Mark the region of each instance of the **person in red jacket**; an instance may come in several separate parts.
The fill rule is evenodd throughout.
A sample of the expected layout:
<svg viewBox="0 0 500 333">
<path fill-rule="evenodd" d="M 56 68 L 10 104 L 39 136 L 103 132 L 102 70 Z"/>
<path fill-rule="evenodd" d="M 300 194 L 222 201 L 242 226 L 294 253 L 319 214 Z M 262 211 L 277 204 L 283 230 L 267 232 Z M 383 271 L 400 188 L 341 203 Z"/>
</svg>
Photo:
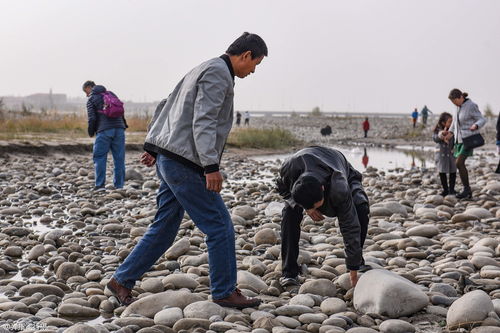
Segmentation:
<svg viewBox="0 0 500 333">
<path fill-rule="evenodd" d="M 367 138 L 367 134 L 370 128 L 370 124 L 368 118 L 369 117 L 366 117 L 364 122 L 363 123 L 364 138 Z"/>
</svg>

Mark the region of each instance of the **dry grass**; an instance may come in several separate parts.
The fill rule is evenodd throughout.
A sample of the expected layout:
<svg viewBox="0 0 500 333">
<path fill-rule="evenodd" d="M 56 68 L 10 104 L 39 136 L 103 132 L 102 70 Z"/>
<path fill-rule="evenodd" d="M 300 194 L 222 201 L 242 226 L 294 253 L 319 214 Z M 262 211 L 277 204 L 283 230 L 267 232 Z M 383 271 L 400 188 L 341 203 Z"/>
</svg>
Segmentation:
<svg viewBox="0 0 500 333">
<path fill-rule="evenodd" d="M 62 134 L 80 137 L 87 137 L 87 117 L 82 115 L 72 114 L 51 113 L 49 114 L 33 114 L 25 116 L 11 114 L 0 119 L 0 131 L 2 139 L 16 138 L 20 138 L 36 134 L 46 133 L 51 134 Z M 128 131 L 135 132 L 146 132 L 149 119 L 137 116 L 127 117 Z"/>
<path fill-rule="evenodd" d="M 244 128 L 242 129 L 237 129 L 231 133 L 228 140 L 228 144 L 240 148 L 264 148 L 277 149 L 289 147 L 298 144 L 299 142 L 290 131 L 279 128 L 266 129 L 248 128 Z"/>
<path fill-rule="evenodd" d="M 66 114 L 53 112 L 44 114 L 32 114 L 24 115 L 10 113 L 4 117 L 0 117 L 0 140 L 34 140 L 53 141 L 73 139 L 83 139 L 88 138 L 87 131 L 87 119 L 86 114 Z M 240 148 L 262 148 L 279 149 L 289 147 L 298 144 L 299 142 L 290 131 L 279 128 L 265 129 L 249 128 L 235 129 L 229 136 L 228 144 Z M 143 142 L 149 122 L 148 117 L 134 115 L 126 117 L 128 126 L 127 137 L 127 142 Z"/>
</svg>

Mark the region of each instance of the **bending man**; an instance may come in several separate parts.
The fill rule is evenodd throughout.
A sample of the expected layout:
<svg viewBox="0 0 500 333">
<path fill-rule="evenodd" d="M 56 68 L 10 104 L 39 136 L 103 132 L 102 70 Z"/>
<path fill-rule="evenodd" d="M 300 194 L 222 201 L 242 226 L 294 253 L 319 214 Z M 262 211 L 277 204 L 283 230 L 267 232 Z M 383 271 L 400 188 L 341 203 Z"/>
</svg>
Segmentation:
<svg viewBox="0 0 500 333">
<path fill-rule="evenodd" d="M 371 268 L 363 263 L 362 249 L 367 233 L 369 219 L 369 207 L 368 198 L 362 186 L 362 175 L 350 165 L 342 153 L 334 149 L 322 147 L 309 147 L 299 151 L 284 162 L 280 171 L 280 177 L 277 182 L 280 195 L 285 199 L 286 204 L 283 210 L 281 234 L 282 242 L 281 252 L 282 256 L 282 277 L 280 281 L 282 286 L 299 285 L 298 278 L 300 270 L 297 260 L 299 253 L 300 225 L 304 210 L 315 221 L 321 221 L 325 216 L 338 218 L 341 233 L 344 240 L 346 256 L 346 265 L 350 272 L 351 283 L 354 287 L 357 282 L 357 270 L 365 271 Z"/>
</svg>

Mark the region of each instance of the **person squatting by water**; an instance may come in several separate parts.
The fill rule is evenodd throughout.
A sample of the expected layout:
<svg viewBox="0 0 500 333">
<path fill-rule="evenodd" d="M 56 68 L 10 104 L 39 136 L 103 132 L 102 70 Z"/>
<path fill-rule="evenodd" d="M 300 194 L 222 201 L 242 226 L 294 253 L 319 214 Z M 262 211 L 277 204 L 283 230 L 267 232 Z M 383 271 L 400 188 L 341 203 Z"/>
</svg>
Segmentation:
<svg viewBox="0 0 500 333">
<path fill-rule="evenodd" d="M 457 89 L 452 89 L 449 94 L 449 98 L 452 103 L 457 106 L 456 115 L 453 117 L 453 121 L 449 130 L 443 132 L 444 141 L 454 140 L 455 146 L 454 155 L 456 159 L 456 164 L 463 187 L 463 191 L 455 196 L 460 199 L 467 198 L 472 198 L 472 191 L 470 186 L 468 172 L 466 168 L 465 162 L 468 157 L 473 155 L 473 149 L 468 150 L 464 148 L 463 139 L 469 137 L 478 133 L 479 129 L 483 127 L 486 123 L 486 119 L 482 115 L 476 103 L 475 103 L 468 98 L 468 94 Z"/>
<path fill-rule="evenodd" d="M 285 206 L 282 212 L 281 244 L 282 266 L 282 275 L 280 282 L 284 287 L 299 284 L 298 275 L 302 272 L 297 262 L 299 253 L 300 227 L 304 210 L 315 221 L 321 221 L 325 216 L 338 218 L 340 230 L 344 241 L 346 256 L 346 265 L 350 272 L 350 279 L 353 286 L 357 283 L 358 271 L 365 271 L 372 268 L 364 263 L 362 251 L 367 232 L 369 220 L 369 201 L 362 185 L 362 174 L 354 169 L 341 152 L 330 148 L 315 146 L 302 149 L 286 160 L 281 167 L 277 185 L 278 191 L 285 201 Z"/>
<path fill-rule="evenodd" d="M 263 39 L 257 35 L 245 32 L 229 46 L 225 54 L 207 61 L 192 69 L 177 85 L 168 98 L 163 100 L 157 108 L 149 126 L 141 162 L 149 167 L 155 165 L 160 184 L 157 196 L 158 209 L 153 222 L 136 246 L 116 271 L 107 286 L 124 306 L 134 302 L 131 292 L 136 282 L 165 252 L 173 243 L 186 210 L 197 227 L 205 234 L 209 260 L 210 289 L 213 301 L 222 306 L 241 308 L 254 307 L 260 304 L 260 299 L 245 297 L 236 287 L 237 271 L 235 249 L 235 232 L 230 215 L 220 194 L 223 181 L 219 166 L 225 144 L 233 122 L 234 77 L 244 78 L 253 72 L 269 52 Z"/>
<path fill-rule="evenodd" d="M 456 171 L 456 166 L 455 159 L 453 155 L 453 150 L 454 142 L 453 137 L 445 141 L 444 134 L 451 126 L 453 118 L 450 113 L 445 112 L 440 115 L 440 117 L 434 129 L 432 138 L 436 144 L 435 159 L 436 167 L 438 171 L 443 190 L 441 194 L 443 196 L 450 194 L 455 195 Z M 447 174 L 449 174 L 449 184 L 448 181 Z"/>
<path fill-rule="evenodd" d="M 114 179 L 113 183 L 115 188 L 123 188 L 125 180 L 125 129 L 128 128 L 124 115 L 113 117 L 106 115 L 104 111 L 104 95 L 107 94 L 117 99 L 116 95 L 112 91 L 107 91 L 105 87 L 101 85 L 97 85 L 92 81 L 86 81 L 83 85 L 83 90 L 87 97 L 88 133 L 90 137 L 96 136 L 93 148 L 93 158 L 95 170 L 95 190 L 105 189 L 107 156 L 109 151 L 112 153 L 114 165 Z"/>
</svg>

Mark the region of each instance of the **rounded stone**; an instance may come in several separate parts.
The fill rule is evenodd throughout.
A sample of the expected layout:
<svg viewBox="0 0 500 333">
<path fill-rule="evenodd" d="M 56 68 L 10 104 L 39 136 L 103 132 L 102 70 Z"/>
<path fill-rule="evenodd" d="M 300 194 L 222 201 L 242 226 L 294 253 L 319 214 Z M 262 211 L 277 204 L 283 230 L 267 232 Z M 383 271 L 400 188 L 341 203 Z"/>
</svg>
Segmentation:
<svg viewBox="0 0 500 333">
<path fill-rule="evenodd" d="M 260 245 L 265 244 L 274 245 L 276 244 L 278 240 L 276 234 L 274 230 L 269 228 L 265 228 L 261 230 L 260 230 L 256 233 L 254 237 L 254 241 L 256 245 Z"/>
<path fill-rule="evenodd" d="M 195 318 L 208 319 L 213 316 L 216 315 L 223 317 L 225 316 L 225 309 L 217 304 L 209 301 L 201 301 L 190 304 L 184 308 L 184 318 Z"/>
<path fill-rule="evenodd" d="M 141 287 L 144 291 L 154 293 L 163 292 L 164 290 L 164 286 L 161 279 L 159 278 L 150 278 L 145 280 L 141 282 Z"/>
<path fill-rule="evenodd" d="M 315 301 L 314 300 L 311 296 L 303 294 L 300 294 L 295 296 L 290 299 L 289 304 L 294 304 L 303 305 L 311 308 L 315 305 Z"/>
<path fill-rule="evenodd" d="M 65 281 L 71 277 L 76 276 L 83 276 L 83 270 L 81 266 L 75 263 L 71 262 L 63 262 L 58 268 L 56 273 L 57 277 Z"/>
<path fill-rule="evenodd" d="M 328 315 L 330 315 L 346 311 L 347 307 L 347 306 L 344 300 L 337 298 L 327 298 L 321 303 L 320 307 L 322 312 Z"/>
<path fill-rule="evenodd" d="M 408 280 L 390 271 L 379 269 L 373 269 L 363 274 L 359 279 L 354 291 L 353 302 L 355 309 L 363 313 L 373 313 L 390 317 L 391 318 L 396 318 L 413 314 L 428 305 L 429 301 L 428 296 L 417 286 Z"/>
<path fill-rule="evenodd" d="M 336 295 L 336 288 L 333 282 L 329 280 L 325 279 L 318 279 L 314 280 L 308 281 L 301 286 L 299 290 L 299 294 L 306 294 L 308 293 L 321 296 L 328 296 L 332 297 Z"/>
<path fill-rule="evenodd" d="M 154 319 L 154 323 L 158 325 L 163 325 L 171 327 L 178 321 L 182 319 L 184 317 L 182 309 L 175 307 L 171 308 L 169 308 L 162 310 L 156 314 L 155 313 Z"/>
<path fill-rule="evenodd" d="M 482 322 L 494 308 L 493 303 L 488 295 L 483 290 L 475 290 L 464 295 L 454 302 L 450 307 L 446 318 L 448 327 L 451 329 L 474 322 Z"/>
<path fill-rule="evenodd" d="M 38 244 L 33 247 L 28 254 L 27 257 L 28 260 L 36 260 L 45 253 L 45 249 L 44 245 L 40 244 Z"/>
<path fill-rule="evenodd" d="M 416 331 L 415 327 L 411 324 L 405 321 L 396 319 L 385 320 L 382 324 L 379 325 L 380 332 L 385 333 L 412 333 Z"/>
</svg>

